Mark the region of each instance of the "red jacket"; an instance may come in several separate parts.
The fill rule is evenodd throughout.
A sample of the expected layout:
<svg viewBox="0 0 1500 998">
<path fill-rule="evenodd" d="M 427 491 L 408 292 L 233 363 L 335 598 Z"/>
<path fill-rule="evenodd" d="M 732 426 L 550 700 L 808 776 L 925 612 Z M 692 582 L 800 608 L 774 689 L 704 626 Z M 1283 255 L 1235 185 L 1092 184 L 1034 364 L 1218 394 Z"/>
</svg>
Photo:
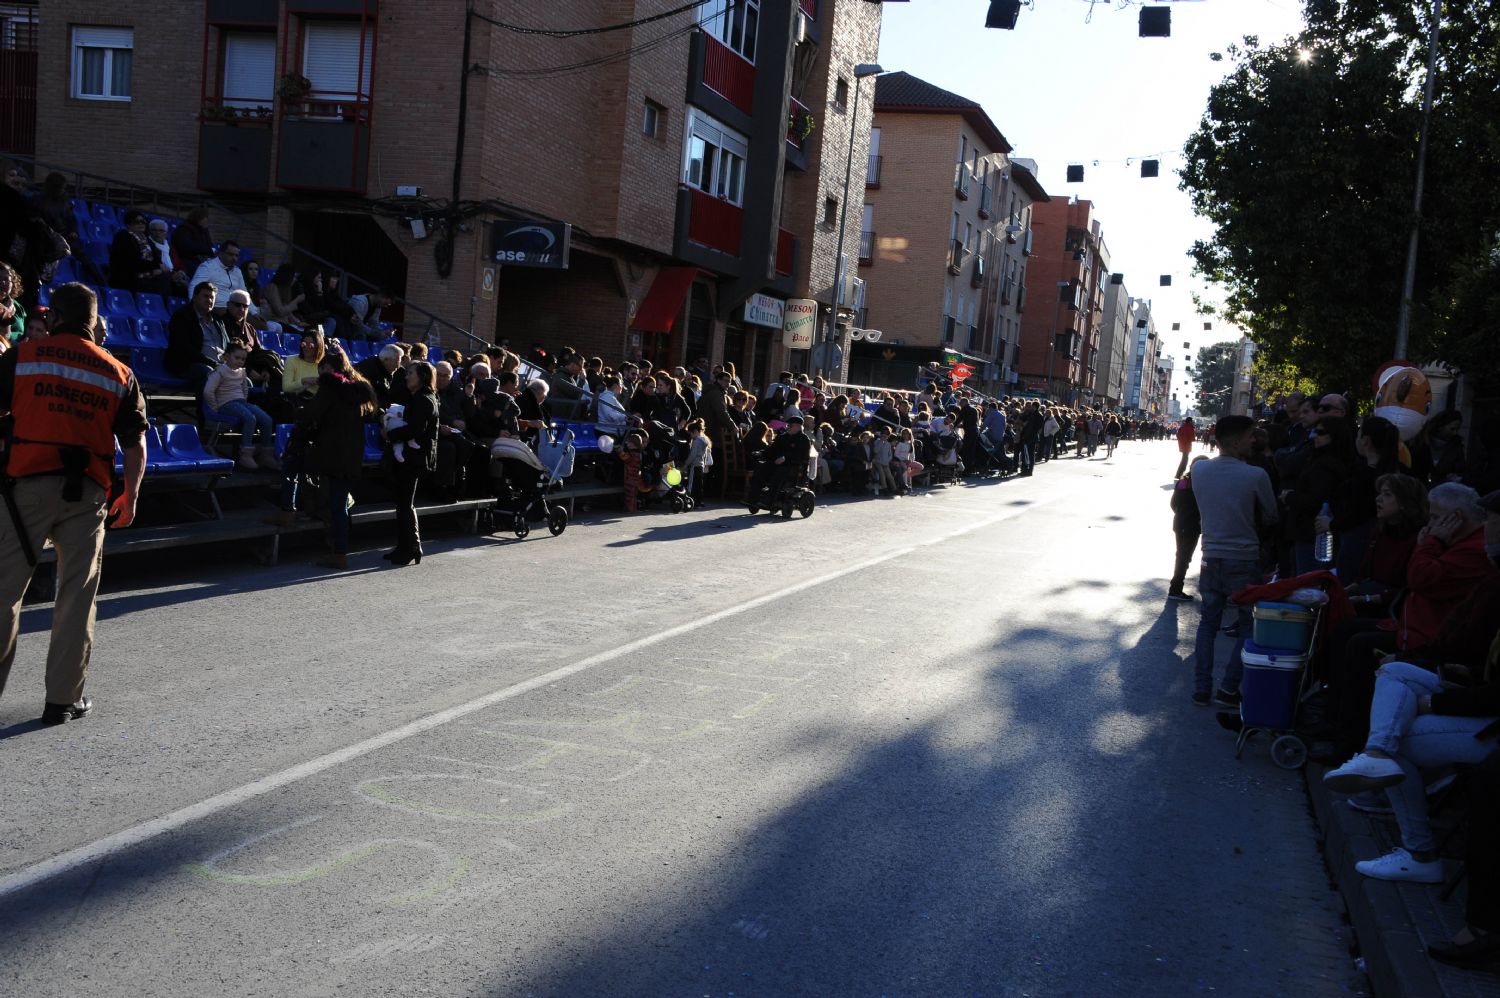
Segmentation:
<svg viewBox="0 0 1500 998">
<path fill-rule="evenodd" d="M 1329 601 L 1323 609 L 1323 618 L 1319 631 L 1319 642 L 1324 642 L 1344 620 L 1353 616 L 1354 612 L 1344 588 L 1333 573 L 1326 571 L 1317 571 L 1262 585 L 1246 587 L 1231 596 L 1232 602 L 1239 605 L 1250 605 L 1262 601 L 1283 601 L 1295 591 L 1304 588 L 1321 588 L 1328 595 Z"/>
<path fill-rule="evenodd" d="M 1437 637 L 1447 616 L 1473 592 L 1484 579 L 1495 570 L 1485 552 L 1483 530 L 1478 528 L 1468 536 L 1447 548 L 1434 538 L 1427 537 L 1415 548 L 1407 567 L 1408 593 L 1399 610 L 1399 646 L 1402 650 L 1431 642 Z"/>
<path fill-rule="evenodd" d="M 1177 431 L 1177 439 L 1180 452 L 1186 453 L 1190 451 L 1196 436 L 1195 424 L 1190 420 L 1184 420 L 1180 425 Z"/>
</svg>

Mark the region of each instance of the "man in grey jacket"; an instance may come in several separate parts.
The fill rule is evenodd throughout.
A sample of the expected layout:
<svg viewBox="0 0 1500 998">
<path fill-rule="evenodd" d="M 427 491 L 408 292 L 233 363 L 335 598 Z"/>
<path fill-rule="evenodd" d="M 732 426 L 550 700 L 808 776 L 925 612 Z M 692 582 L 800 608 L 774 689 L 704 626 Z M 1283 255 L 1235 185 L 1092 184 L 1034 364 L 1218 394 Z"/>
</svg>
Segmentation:
<svg viewBox="0 0 1500 998">
<path fill-rule="evenodd" d="M 1199 587 L 1202 611 L 1196 637 L 1194 705 L 1207 706 L 1212 702 L 1236 708 L 1240 703 L 1241 649 L 1253 623 L 1250 606 L 1237 607 L 1238 639 L 1220 688 L 1213 690 L 1215 641 L 1229 597 L 1240 589 L 1263 582 L 1259 558 L 1260 531 L 1276 522 L 1277 506 L 1268 475 L 1263 469 L 1244 463 L 1252 445 L 1253 420 L 1244 416 L 1225 416 L 1213 427 L 1221 456 L 1195 464 L 1191 482 L 1202 522 L 1202 563 Z"/>
</svg>

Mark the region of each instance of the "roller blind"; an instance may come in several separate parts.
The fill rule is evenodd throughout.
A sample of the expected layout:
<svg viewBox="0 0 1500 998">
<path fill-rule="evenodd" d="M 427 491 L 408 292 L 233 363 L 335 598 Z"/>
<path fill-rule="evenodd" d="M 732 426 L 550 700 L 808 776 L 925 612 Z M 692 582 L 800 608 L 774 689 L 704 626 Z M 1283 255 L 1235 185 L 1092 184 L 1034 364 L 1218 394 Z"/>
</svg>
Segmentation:
<svg viewBox="0 0 1500 998">
<path fill-rule="evenodd" d="M 370 96 L 371 91 L 371 50 L 373 39 L 366 28 L 361 51 L 361 27 L 359 23 L 308 22 L 304 31 L 303 74 L 311 81 L 314 94 Z"/>
<path fill-rule="evenodd" d="M 222 93 L 226 106 L 268 106 L 272 102 L 276 56 L 276 43 L 274 34 L 260 32 L 229 32 L 225 37 L 224 77 Z"/>
</svg>

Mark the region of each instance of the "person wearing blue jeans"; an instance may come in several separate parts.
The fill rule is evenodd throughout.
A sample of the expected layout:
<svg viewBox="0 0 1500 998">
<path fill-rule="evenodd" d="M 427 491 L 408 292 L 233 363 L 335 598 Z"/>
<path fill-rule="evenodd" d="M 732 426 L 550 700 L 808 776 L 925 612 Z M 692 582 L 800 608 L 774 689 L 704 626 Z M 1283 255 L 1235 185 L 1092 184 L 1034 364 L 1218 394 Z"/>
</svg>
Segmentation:
<svg viewBox="0 0 1500 998">
<path fill-rule="evenodd" d="M 241 447 L 237 463 L 248 471 L 263 468 L 280 471 L 280 465 L 275 456 L 275 427 L 270 415 L 259 407 L 247 401 L 249 384 L 245 366 L 247 351 L 242 344 L 234 343 L 225 352 L 224 361 L 207 379 L 202 392 L 203 409 L 206 420 L 237 425 L 241 435 Z"/>
<path fill-rule="evenodd" d="M 1478 764 L 1494 753 L 1500 728 L 1500 685 L 1452 689 L 1436 673 L 1409 663 L 1389 660 L 1378 669 L 1370 714 L 1370 735 L 1363 752 L 1324 776 L 1324 783 L 1339 793 L 1385 789 L 1405 845 L 1378 858 L 1356 863 L 1357 872 L 1376 879 L 1440 884 L 1444 879 L 1440 854 L 1430 826 L 1421 770 L 1457 764 Z"/>
<path fill-rule="evenodd" d="M 1240 702 L 1239 685 L 1242 672 L 1240 653 L 1251 626 L 1251 607 L 1236 607 L 1240 636 L 1218 691 L 1214 689 L 1215 644 L 1222 618 L 1231 596 L 1242 588 L 1264 581 L 1259 567 L 1260 531 L 1277 521 L 1277 503 L 1266 471 L 1246 462 L 1253 440 L 1254 422 L 1246 416 L 1225 416 L 1213 427 L 1220 451 L 1218 458 L 1194 463 L 1191 486 L 1201 522 L 1202 569 L 1199 584 L 1201 615 L 1196 636 L 1193 705 L 1207 706 L 1214 702 L 1235 708 Z"/>
</svg>

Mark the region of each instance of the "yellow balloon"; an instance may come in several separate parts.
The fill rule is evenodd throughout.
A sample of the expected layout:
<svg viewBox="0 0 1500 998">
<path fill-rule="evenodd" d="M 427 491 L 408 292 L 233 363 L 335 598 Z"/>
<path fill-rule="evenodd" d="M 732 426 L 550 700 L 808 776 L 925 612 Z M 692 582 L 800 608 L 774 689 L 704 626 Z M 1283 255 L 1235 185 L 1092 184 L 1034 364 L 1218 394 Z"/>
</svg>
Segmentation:
<svg viewBox="0 0 1500 998">
<path fill-rule="evenodd" d="M 672 468 L 666 472 L 666 481 L 670 486 L 675 487 L 681 484 L 683 480 L 682 474 L 677 468 Z"/>
</svg>

